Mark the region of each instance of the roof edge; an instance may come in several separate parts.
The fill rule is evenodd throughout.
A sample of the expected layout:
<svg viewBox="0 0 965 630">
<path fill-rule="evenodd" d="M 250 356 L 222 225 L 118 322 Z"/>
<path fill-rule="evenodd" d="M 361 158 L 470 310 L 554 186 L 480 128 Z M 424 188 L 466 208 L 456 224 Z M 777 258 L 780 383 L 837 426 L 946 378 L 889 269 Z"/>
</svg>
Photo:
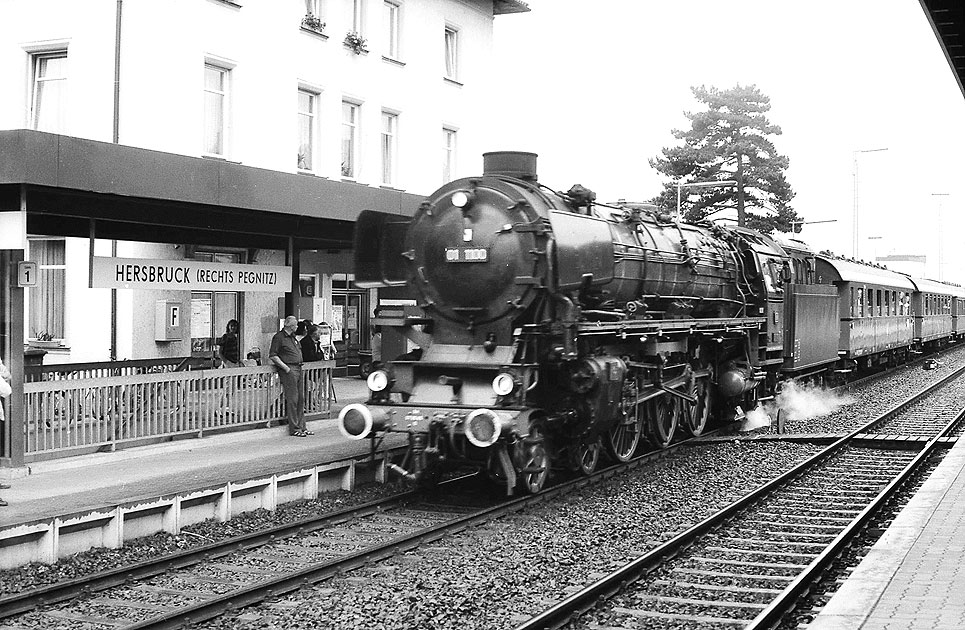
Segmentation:
<svg viewBox="0 0 965 630">
<path fill-rule="evenodd" d="M 493 15 L 501 15 L 530 12 L 531 10 L 527 4 L 521 0 L 493 0 Z"/>
</svg>

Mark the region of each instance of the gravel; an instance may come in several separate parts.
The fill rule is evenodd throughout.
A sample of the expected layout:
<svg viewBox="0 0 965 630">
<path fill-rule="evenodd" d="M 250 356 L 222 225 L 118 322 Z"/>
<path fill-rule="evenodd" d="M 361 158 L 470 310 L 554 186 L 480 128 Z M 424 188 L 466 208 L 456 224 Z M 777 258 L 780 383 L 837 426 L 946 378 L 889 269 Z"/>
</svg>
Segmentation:
<svg viewBox="0 0 965 630">
<path fill-rule="evenodd" d="M 839 433 L 848 432 L 871 420 L 885 410 L 898 404 L 965 365 L 965 346 L 952 348 L 939 356 L 939 368 L 927 371 L 918 366 L 910 365 L 899 368 L 890 374 L 837 391 L 804 388 L 799 392 L 789 394 L 779 401 L 785 403 L 782 410 L 786 433 Z M 772 408 L 771 417 L 776 418 L 776 409 Z"/>
<path fill-rule="evenodd" d="M 284 597 L 205 624 L 207 628 L 276 628 L 359 627 L 389 629 L 508 628 L 576 588 L 665 541 L 814 452 L 817 447 L 778 443 L 727 442 L 683 450 L 632 474 L 620 475 L 604 485 L 596 486 L 445 539 L 366 568 L 358 569 Z"/>
<path fill-rule="evenodd" d="M 210 520 L 186 527 L 178 534 L 159 533 L 131 541 L 123 547 L 115 549 L 97 548 L 76 554 L 52 564 L 31 563 L 15 569 L 0 571 L 0 595 L 13 593 L 139 562 L 178 551 L 296 521 L 370 501 L 400 492 L 398 485 L 372 485 L 358 488 L 355 492 L 335 491 L 320 495 L 318 499 L 281 504 L 274 512 L 262 509 L 244 513 L 226 522 Z"/>
</svg>

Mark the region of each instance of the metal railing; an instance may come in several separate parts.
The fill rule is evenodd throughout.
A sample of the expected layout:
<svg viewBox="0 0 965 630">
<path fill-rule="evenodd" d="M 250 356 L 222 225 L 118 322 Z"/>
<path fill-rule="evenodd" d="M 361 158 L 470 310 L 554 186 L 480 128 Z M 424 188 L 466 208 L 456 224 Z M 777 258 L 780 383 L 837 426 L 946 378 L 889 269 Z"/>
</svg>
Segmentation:
<svg viewBox="0 0 965 630">
<path fill-rule="evenodd" d="M 183 371 L 85 378 L 67 377 L 24 384 L 25 457 L 29 460 L 69 455 L 104 447 L 113 448 L 150 439 L 189 435 L 200 437 L 209 432 L 245 426 L 268 426 L 286 419 L 284 398 L 278 376 L 273 366 Z M 304 363 L 305 414 L 325 414 L 331 410 L 333 361 Z"/>
<path fill-rule="evenodd" d="M 211 368 L 211 357 L 177 357 L 78 363 L 39 365 L 24 365 L 24 382 L 33 382 L 63 379 L 96 378 L 142 374 L 152 374 L 206 368 Z"/>
</svg>

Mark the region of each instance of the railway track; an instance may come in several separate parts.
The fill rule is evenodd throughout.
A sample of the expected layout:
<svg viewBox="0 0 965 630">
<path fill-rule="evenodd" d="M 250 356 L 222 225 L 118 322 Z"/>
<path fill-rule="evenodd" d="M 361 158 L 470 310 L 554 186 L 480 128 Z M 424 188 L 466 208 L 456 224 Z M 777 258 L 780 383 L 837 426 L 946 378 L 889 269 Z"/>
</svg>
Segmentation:
<svg viewBox="0 0 965 630">
<path fill-rule="evenodd" d="M 441 504 L 436 498 L 431 504 L 414 492 L 289 525 L 76 580 L 0 598 L 0 629 L 57 627 L 63 630 L 74 627 L 165 628 L 203 621 L 350 570 L 506 514 L 612 476 L 671 453 L 672 449 L 640 457 L 624 467 L 611 467 L 590 478 L 582 478 L 554 488 L 547 495 L 474 506 L 458 503 Z M 866 442 L 877 437 L 861 434 Z M 842 502 L 841 509 L 855 509 Z"/>
<path fill-rule="evenodd" d="M 519 625 L 516 630 L 571 627 L 611 628 L 736 627 L 757 629 L 774 627 L 895 493 L 921 470 L 936 451 L 952 442 L 948 436 L 962 426 L 965 415 L 961 399 L 965 384 L 964 367 L 838 440 L 808 460 L 670 540 L 607 575 Z M 594 608 L 591 626 L 580 616 Z"/>
<path fill-rule="evenodd" d="M 430 496 L 414 491 L 312 518 L 77 579 L 0 597 L 0 630 L 16 630 L 53 627 L 152 629 L 174 628 L 207 620 L 380 560 L 452 534 L 597 483 L 665 456 L 687 444 L 682 442 L 665 450 L 648 453 L 623 464 L 605 468 L 589 476 L 564 481 L 538 495 L 511 499 L 480 500 L 480 494 L 456 487 L 471 482 L 469 478 L 455 479 L 440 485 L 453 491 Z M 465 497 L 478 497 L 468 504 Z"/>
</svg>

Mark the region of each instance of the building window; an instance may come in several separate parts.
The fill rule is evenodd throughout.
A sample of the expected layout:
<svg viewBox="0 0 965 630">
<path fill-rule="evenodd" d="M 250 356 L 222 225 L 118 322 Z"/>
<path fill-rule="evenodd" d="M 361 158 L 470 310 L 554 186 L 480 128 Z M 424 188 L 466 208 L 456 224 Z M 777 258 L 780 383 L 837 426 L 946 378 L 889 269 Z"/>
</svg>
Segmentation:
<svg viewBox="0 0 965 630">
<path fill-rule="evenodd" d="M 397 143 L 398 115 L 390 112 L 382 112 L 381 152 L 382 154 L 382 184 L 390 186 L 394 184 Z"/>
<path fill-rule="evenodd" d="M 37 263 L 38 271 L 37 285 L 29 288 L 28 299 L 29 323 L 28 338 L 37 339 L 63 339 L 65 334 L 64 322 L 66 273 L 65 252 L 65 240 L 32 240 L 29 242 L 30 254 L 29 259 Z"/>
<path fill-rule="evenodd" d="M 298 89 L 298 139 L 297 168 L 301 170 L 313 170 L 314 166 L 316 118 L 318 95 L 308 90 Z"/>
<path fill-rule="evenodd" d="M 228 107 L 229 70 L 224 68 L 209 64 L 205 64 L 204 73 L 204 153 L 212 155 L 222 156 L 226 154 Z"/>
<path fill-rule="evenodd" d="M 385 1 L 383 5 L 384 23 L 385 34 L 384 51 L 385 56 L 395 59 L 399 57 L 400 14 L 400 6 L 394 2 Z"/>
<path fill-rule="evenodd" d="M 302 18 L 301 23 L 302 27 L 320 34 L 323 33 L 326 25 L 322 18 L 322 0 L 305 0 L 305 14 Z"/>
<path fill-rule="evenodd" d="M 454 28 L 447 26 L 445 29 L 444 39 L 445 51 L 445 77 L 454 81 L 458 79 L 458 31 Z"/>
<path fill-rule="evenodd" d="M 360 35 L 363 35 L 364 15 L 364 4 L 365 0 L 352 0 L 352 31 Z"/>
<path fill-rule="evenodd" d="M 442 179 L 443 183 L 451 181 L 455 172 L 456 160 L 456 139 L 457 131 L 443 127 L 443 136 Z"/>
<path fill-rule="evenodd" d="M 314 17 L 320 19 L 322 18 L 322 8 L 323 0 L 305 0 L 305 6 L 306 14 Z"/>
<path fill-rule="evenodd" d="M 341 176 L 349 178 L 356 178 L 359 158 L 359 123 L 360 105 L 343 100 L 342 107 L 342 132 L 341 155 Z"/>
<path fill-rule="evenodd" d="M 36 130 L 58 133 L 66 131 L 67 51 L 53 53 L 37 54 L 32 56 L 33 91 L 31 101 L 31 127 Z"/>
</svg>

